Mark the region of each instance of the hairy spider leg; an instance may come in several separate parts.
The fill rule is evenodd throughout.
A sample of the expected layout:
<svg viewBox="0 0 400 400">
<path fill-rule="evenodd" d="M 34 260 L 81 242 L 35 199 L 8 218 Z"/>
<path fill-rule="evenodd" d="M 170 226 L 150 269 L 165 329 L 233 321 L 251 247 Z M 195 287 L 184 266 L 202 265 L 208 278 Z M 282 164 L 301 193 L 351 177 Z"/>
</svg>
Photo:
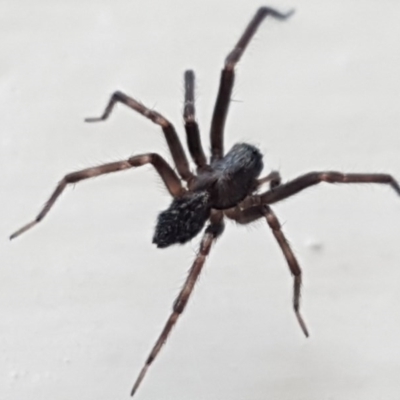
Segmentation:
<svg viewBox="0 0 400 400">
<path fill-rule="evenodd" d="M 202 147 L 198 124 L 195 117 L 195 74 L 191 69 L 184 72 L 184 88 L 185 92 L 184 97 L 184 107 L 183 114 L 188 148 L 191 156 L 197 167 L 201 169 L 207 166 L 207 160 Z"/>
<path fill-rule="evenodd" d="M 174 127 L 170 121 L 157 112 L 148 108 L 136 100 L 119 91 L 115 91 L 112 95 L 102 115 L 102 116 L 94 118 L 86 118 L 85 122 L 97 122 L 106 120 L 109 116 L 114 108 L 115 104 L 119 102 L 133 109 L 161 127 L 163 131 L 170 151 L 176 167 L 179 174 L 183 180 L 188 181 L 194 178 L 194 177 L 190 170 L 188 161 L 180 140 Z"/>
<path fill-rule="evenodd" d="M 221 73 L 219 89 L 212 118 L 210 134 L 211 148 L 211 163 L 216 160 L 221 159 L 224 155 L 224 131 L 225 123 L 231 99 L 235 76 L 234 69 L 263 20 L 269 15 L 280 20 L 285 20 L 291 16 L 294 11 L 291 11 L 285 14 L 277 12 L 277 11 L 268 7 L 260 7 L 250 22 L 234 48 L 228 55 L 225 60 L 225 64 Z"/>
<path fill-rule="evenodd" d="M 270 207 L 266 205 L 262 206 L 262 211 L 281 249 L 288 264 L 290 270 L 294 278 L 293 299 L 293 305 L 296 316 L 302 330 L 307 338 L 309 335 L 308 330 L 299 310 L 300 305 L 300 301 L 302 277 L 302 272 L 298 262 L 285 236 L 282 231 L 280 222 Z"/>
<path fill-rule="evenodd" d="M 302 272 L 298 262 L 281 228 L 281 224 L 275 214 L 269 206 L 265 205 L 260 205 L 243 209 L 236 207 L 224 213 L 229 218 L 234 220 L 238 223 L 243 225 L 251 223 L 265 216 L 267 222 L 273 233 L 283 253 L 289 267 L 290 271 L 294 278 L 293 299 L 293 306 L 297 319 L 302 330 L 306 337 L 308 337 L 309 333 L 305 323 L 300 313 L 301 281 L 302 283 Z"/>
<path fill-rule="evenodd" d="M 257 179 L 257 186 L 258 188 L 264 184 L 269 182 L 270 184 L 270 188 L 272 189 L 281 184 L 281 177 L 279 172 L 277 171 L 271 171 L 269 174 L 262 178 Z"/>
<path fill-rule="evenodd" d="M 152 153 L 134 156 L 124 161 L 114 162 L 101 165 L 66 174 L 59 183 L 51 196 L 36 218 L 31 222 L 25 225 L 10 236 L 12 240 L 40 222 L 44 218 L 68 184 L 73 184 L 83 180 L 114 172 L 116 172 L 148 164 L 152 164 L 160 176 L 171 195 L 176 198 L 182 195 L 185 191 L 177 175 L 171 167 L 159 154 Z"/>
<path fill-rule="evenodd" d="M 332 183 L 346 183 L 350 184 L 355 183 L 371 183 L 386 184 L 390 186 L 400 195 L 400 188 L 399 184 L 390 174 L 372 173 L 343 173 L 335 171 L 327 171 L 323 172 L 310 172 L 292 180 L 260 195 L 250 196 L 243 202 L 243 206 L 246 206 L 245 202 L 267 204 L 272 204 L 294 195 L 307 188 L 323 182 Z"/>
<path fill-rule="evenodd" d="M 222 211 L 215 211 L 210 218 L 210 223 L 206 229 L 201 242 L 199 251 L 193 263 L 182 289 L 173 304 L 173 310 L 153 348 L 150 353 L 131 391 L 131 396 L 133 396 L 137 390 L 146 374 L 150 366 L 155 359 L 168 338 L 170 333 L 186 306 L 191 295 L 196 282 L 202 270 L 212 245 L 218 236 L 222 233 L 224 228 Z"/>
</svg>

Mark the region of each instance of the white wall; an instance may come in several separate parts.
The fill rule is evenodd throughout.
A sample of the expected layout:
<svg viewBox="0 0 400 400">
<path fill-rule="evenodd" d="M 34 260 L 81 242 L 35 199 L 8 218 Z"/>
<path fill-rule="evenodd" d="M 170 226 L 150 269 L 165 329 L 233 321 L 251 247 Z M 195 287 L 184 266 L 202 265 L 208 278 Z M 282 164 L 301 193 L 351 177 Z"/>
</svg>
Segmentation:
<svg viewBox="0 0 400 400">
<path fill-rule="evenodd" d="M 157 213 L 168 206 L 170 199 L 150 167 L 84 182 L 66 192 L 42 224 L 10 244 L 6 237 L 37 214 L 60 178 L 67 172 L 149 151 L 168 154 L 159 128 L 122 106 L 103 124 L 83 124 L 84 117 L 99 115 L 114 89 L 121 89 L 167 115 L 182 132 L 183 70 L 193 67 L 197 74 L 197 110 L 205 144 L 222 62 L 259 5 L 259 1 L 68 1 L 1 1 L 0 6 L 0 94 L 1 166 L 0 365 L 0 398 L 7 400 L 128 399 L 130 388 L 165 321 L 197 249 L 198 239 L 183 247 L 158 250 L 150 243 Z M 398 399 L 400 391 L 400 316 L 397 308 L 400 301 L 400 201 L 389 188 L 371 185 L 350 187 L 322 185 L 274 207 L 304 269 L 303 311 L 312 336 L 304 339 L 291 310 L 291 280 L 284 259 L 265 223 L 246 229 L 230 224 L 213 251 L 190 305 L 136 395 L 137 399 L 246 400 Z M 240 64 L 227 129 L 227 147 L 242 139 L 260 145 L 268 168 L 278 168 L 286 181 L 309 170 L 334 169 L 351 172 L 390 172 L 400 178 L 400 98 L 399 3 L 391 1 L 324 1 L 273 1 L 282 12 L 295 6 L 297 12 L 288 23 L 266 20 Z"/>
</svg>

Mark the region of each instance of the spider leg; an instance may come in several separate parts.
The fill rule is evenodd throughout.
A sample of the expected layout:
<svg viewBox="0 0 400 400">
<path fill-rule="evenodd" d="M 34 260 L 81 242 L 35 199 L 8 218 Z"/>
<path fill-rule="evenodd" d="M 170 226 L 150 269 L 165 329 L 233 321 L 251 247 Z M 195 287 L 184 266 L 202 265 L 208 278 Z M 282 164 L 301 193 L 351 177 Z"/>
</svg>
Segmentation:
<svg viewBox="0 0 400 400">
<path fill-rule="evenodd" d="M 302 272 L 298 262 L 281 228 L 281 224 L 275 214 L 269 206 L 265 205 L 260 205 L 241 210 L 239 206 L 224 213 L 227 217 L 232 219 L 241 224 L 247 224 L 253 222 L 261 217 L 265 217 L 267 222 L 273 233 L 281 249 L 288 264 L 290 271 L 294 278 L 293 299 L 293 306 L 297 319 L 302 330 L 307 338 L 309 335 L 306 325 L 300 313 L 300 300 L 301 292 Z"/>
<path fill-rule="evenodd" d="M 390 186 L 400 195 L 400 187 L 398 182 L 389 174 L 371 173 L 349 173 L 349 174 L 333 171 L 328 171 L 324 172 L 312 172 L 301 176 L 287 183 L 281 185 L 256 197 L 255 201 L 265 204 L 272 204 L 294 195 L 307 188 L 323 182 L 332 183 L 373 183 L 386 184 Z M 252 201 L 250 195 L 249 197 L 250 201 Z"/>
<path fill-rule="evenodd" d="M 85 122 L 96 122 L 106 120 L 111 113 L 116 103 L 120 102 L 131 108 L 149 119 L 156 124 L 161 126 L 173 159 L 179 174 L 186 182 L 193 178 L 193 175 L 190 171 L 188 161 L 187 159 L 181 143 L 174 127 L 167 119 L 157 112 L 148 108 L 136 100 L 119 91 L 115 91 L 112 95 L 101 117 L 95 118 L 86 118 Z"/>
<path fill-rule="evenodd" d="M 284 255 L 289 266 L 289 268 L 294 278 L 293 305 L 296 316 L 302 330 L 307 338 L 309 335 L 306 325 L 299 311 L 300 304 L 300 300 L 302 276 L 302 272 L 297 260 L 281 228 L 281 225 L 278 219 L 270 207 L 264 204 L 263 208 L 263 212 L 268 224 L 272 231 Z"/>
<path fill-rule="evenodd" d="M 202 147 L 198 125 L 195 118 L 195 73 L 191 70 L 186 70 L 184 76 L 184 86 L 185 90 L 184 105 L 184 110 L 183 114 L 187 139 L 187 143 L 191 156 L 198 168 L 204 168 L 207 164 L 207 160 Z"/>
<path fill-rule="evenodd" d="M 173 197 L 178 197 L 185 192 L 178 177 L 174 171 L 162 157 L 154 153 L 150 153 L 131 157 L 127 160 L 123 161 L 109 163 L 69 173 L 61 180 L 45 205 L 36 218 L 31 222 L 25 225 L 10 236 L 12 240 L 40 222 L 44 218 L 68 184 L 73 184 L 86 179 L 91 178 L 110 173 L 144 165 L 149 163 L 153 165 L 156 170 L 161 177 L 168 190 Z"/>
<path fill-rule="evenodd" d="M 222 220 L 223 216 L 222 212 L 214 212 L 211 216 L 211 222 L 207 227 L 201 242 L 199 251 L 194 261 L 181 291 L 173 304 L 173 310 L 153 348 L 144 365 L 135 383 L 131 392 L 131 396 L 133 396 L 137 390 L 146 374 L 150 366 L 157 356 L 159 352 L 168 338 L 170 333 L 186 306 L 191 295 L 196 282 L 201 272 L 212 245 L 218 236 L 222 233 L 224 226 Z"/>
<path fill-rule="evenodd" d="M 220 84 L 211 124 L 211 131 L 210 135 L 211 145 L 211 162 L 222 158 L 224 154 L 223 142 L 224 128 L 227 115 L 231 99 L 231 96 L 234 83 L 234 69 L 255 33 L 265 17 L 269 15 L 280 20 L 284 20 L 290 17 L 294 13 L 292 11 L 285 14 L 280 13 L 273 9 L 268 7 L 260 7 L 250 22 L 234 48 L 228 55 L 225 61 L 224 68 L 221 73 Z"/>
<path fill-rule="evenodd" d="M 279 172 L 277 171 L 271 171 L 268 175 L 264 177 L 257 180 L 257 187 L 259 187 L 266 183 L 270 182 L 270 188 L 272 189 L 281 184 L 281 177 Z"/>
</svg>

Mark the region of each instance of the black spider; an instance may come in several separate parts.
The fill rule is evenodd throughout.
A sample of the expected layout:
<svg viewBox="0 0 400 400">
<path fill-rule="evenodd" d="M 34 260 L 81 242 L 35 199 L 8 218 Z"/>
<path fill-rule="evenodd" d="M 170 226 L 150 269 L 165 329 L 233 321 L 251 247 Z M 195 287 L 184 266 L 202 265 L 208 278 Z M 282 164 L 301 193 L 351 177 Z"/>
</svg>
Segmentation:
<svg viewBox="0 0 400 400">
<path fill-rule="evenodd" d="M 174 127 L 166 118 L 121 92 L 114 92 L 101 118 L 88 118 L 87 122 L 101 121 L 107 119 L 116 103 L 120 102 L 138 112 L 155 123 L 161 126 L 171 153 L 178 175 L 160 155 L 151 153 L 135 156 L 123 161 L 110 163 L 67 174 L 61 181 L 36 219 L 11 235 L 11 240 L 34 226 L 44 218 L 66 186 L 82 180 L 147 164 L 152 164 L 164 182 L 173 199 L 169 208 L 159 214 L 153 241 L 158 247 L 163 248 L 176 243 L 185 243 L 200 233 L 207 221 L 209 221 L 202 238 L 199 251 L 182 289 L 173 305 L 173 310 L 136 381 L 131 393 L 135 393 L 150 366 L 166 341 L 172 328 L 185 308 L 212 244 L 224 229 L 224 216 L 241 224 L 247 224 L 261 218 L 265 218 L 284 254 L 294 279 L 293 305 L 296 316 L 305 335 L 308 336 L 307 328 L 299 312 L 299 306 L 301 282 L 301 269 L 283 233 L 279 222 L 269 205 L 282 200 L 320 182 L 337 183 L 383 183 L 389 185 L 400 195 L 400 187 L 390 174 L 347 174 L 331 171 L 308 173 L 282 185 L 279 174 L 274 171 L 262 178 L 258 178 L 263 168 L 262 155 L 256 147 L 245 143 L 235 144 L 228 153 L 224 154 L 223 142 L 225 121 L 230 103 L 235 74 L 234 69 L 254 34 L 265 17 L 269 15 L 280 20 L 288 19 L 294 12 L 283 14 L 267 7 L 263 7 L 258 10 L 234 48 L 227 57 L 221 74 L 220 85 L 211 124 L 211 157 L 209 163 L 202 149 L 198 126 L 195 117 L 194 95 L 195 79 L 193 71 L 185 71 L 185 91 L 184 118 L 187 141 L 190 154 L 197 168 L 197 175 L 190 170 L 188 161 Z M 257 189 L 268 181 L 271 189 L 258 195 Z"/>
</svg>

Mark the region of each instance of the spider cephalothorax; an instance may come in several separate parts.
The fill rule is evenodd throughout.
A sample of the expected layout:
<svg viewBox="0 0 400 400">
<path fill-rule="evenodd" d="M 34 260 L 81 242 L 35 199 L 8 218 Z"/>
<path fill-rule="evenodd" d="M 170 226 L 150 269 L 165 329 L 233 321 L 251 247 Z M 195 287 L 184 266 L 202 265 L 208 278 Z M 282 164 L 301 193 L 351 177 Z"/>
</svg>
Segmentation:
<svg viewBox="0 0 400 400">
<path fill-rule="evenodd" d="M 230 151 L 222 158 L 211 163 L 211 171 L 200 173 L 194 186 L 194 190 L 205 189 L 210 195 L 210 203 L 212 208 L 222 210 L 231 208 L 237 205 L 255 190 L 258 186 L 257 179 L 263 169 L 262 155 L 256 147 L 245 143 L 240 143 L 234 145 Z"/>
<path fill-rule="evenodd" d="M 228 54 L 222 71 L 219 89 L 211 124 L 211 156 L 209 161 L 204 153 L 195 116 L 194 92 L 195 80 L 193 70 L 185 71 L 185 91 L 184 118 L 186 135 L 189 152 L 196 166 L 197 175 L 191 171 L 186 155 L 174 127 L 165 117 L 118 90 L 113 94 L 102 116 L 98 118 L 90 118 L 85 121 L 93 122 L 107 119 L 116 103 L 122 103 L 146 117 L 162 128 L 174 162 L 177 172 L 158 154 L 151 153 L 134 156 L 122 161 L 105 164 L 67 174 L 60 182 L 44 207 L 35 219 L 11 235 L 12 239 L 34 226 L 44 218 L 66 186 L 82 180 L 151 163 L 162 179 L 173 199 L 169 208 L 159 214 L 153 240 L 160 249 L 176 243 L 184 243 L 199 234 L 208 220 L 201 242 L 199 251 L 181 291 L 173 304 L 173 310 L 137 379 L 131 392 L 133 396 L 143 379 L 150 365 L 154 361 L 187 303 L 213 244 L 223 231 L 225 217 L 242 224 L 248 224 L 262 218 L 266 220 L 282 250 L 294 279 L 293 293 L 293 309 L 304 334 L 308 337 L 308 331 L 299 311 L 301 280 L 301 269 L 282 231 L 279 221 L 269 205 L 278 202 L 320 182 L 337 183 L 375 183 L 388 184 L 400 195 L 400 187 L 391 175 L 370 173 L 364 174 L 347 174 L 331 171 L 307 173 L 282 185 L 278 172 L 272 172 L 262 178 L 258 179 L 263 167 L 262 155 L 256 147 L 243 143 L 237 144 L 224 156 L 224 129 L 235 76 L 234 69 L 262 21 L 268 15 L 281 20 L 287 19 L 292 13 L 282 14 L 265 6 L 257 11 L 232 51 Z M 257 195 L 256 190 L 267 181 L 271 189 Z"/>
</svg>

